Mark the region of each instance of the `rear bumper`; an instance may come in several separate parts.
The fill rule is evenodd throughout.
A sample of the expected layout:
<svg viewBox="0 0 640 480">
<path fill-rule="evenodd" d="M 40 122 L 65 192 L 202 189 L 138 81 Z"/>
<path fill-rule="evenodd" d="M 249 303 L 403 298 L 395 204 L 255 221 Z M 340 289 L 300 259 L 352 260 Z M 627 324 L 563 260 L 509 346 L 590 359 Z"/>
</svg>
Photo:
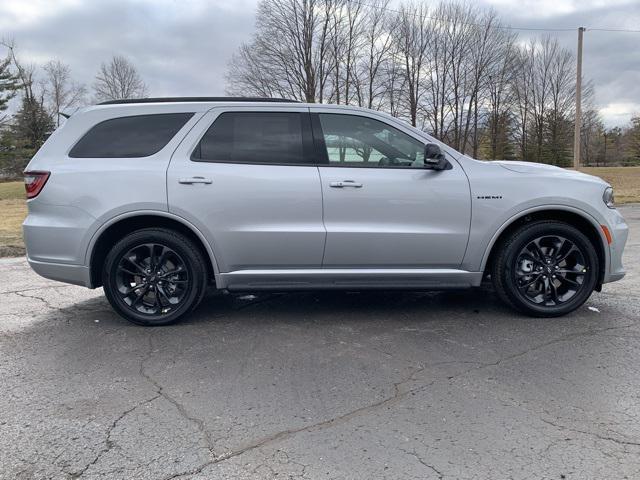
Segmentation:
<svg viewBox="0 0 640 480">
<path fill-rule="evenodd" d="M 39 261 L 26 257 L 31 268 L 37 273 L 43 277 L 53 280 L 71 284 L 83 286 L 91 288 L 90 271 L 88 267 L 81 265 L 77 265 L 54 263 Z"/>
<path fill-rule="evenodd" d="M 89 268 L 85 266 L 86 240 L 87 231 L 96 219 L 83 210 L 72 206 L 53 205 L 44 202 L 38 198 L 28 201 L 29 213 L 23 224 L 24 239 L 27 252 L 27 259 L 33 271 L 46 278 L 72 284 L 90 287 L 90 277 Z"/>
</svg>

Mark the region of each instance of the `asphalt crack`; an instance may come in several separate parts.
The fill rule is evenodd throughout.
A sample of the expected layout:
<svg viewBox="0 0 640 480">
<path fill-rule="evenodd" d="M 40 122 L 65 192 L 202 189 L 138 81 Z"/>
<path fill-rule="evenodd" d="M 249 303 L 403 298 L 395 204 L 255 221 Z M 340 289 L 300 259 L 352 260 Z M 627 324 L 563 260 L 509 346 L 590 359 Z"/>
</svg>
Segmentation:
<svg viewBox="0 0 640 480">
<path fill-rule="evenodd" d="M 86 465 L 79 471 L 70 474 L 71 478 L 76 479 L 80 478 L 88 470 L 100 460 L 104 455 L 108 453 L 116 446 L 116 442 L 111 439 L 111 435 L 113 431 L 122 420 L 128 415 L 137 409 L 156 400 L 161 395 L 157 394 L 150 398 L 145 400 L 126 410 L 112 422 L 106 432 L 105 447 L 95 456 L 93 460 Z"/>
<path fill-rule="evenodd" d="M 153 347 L 153 333 L 148 336 L 149 342 L 149 353 L 141 365 L 139 374 L 155 387 L 158 396 L 163 398 L 173 405 L 181 416 L 188 421 L 196 426 L 197 431 L 202 434 L 206 441 L 210 454 L 215 455 L 214 448 L 214 442 L 209 431 L 207 429 L 204 421 L 189 414 L 187 410 L 182 403 L 167 393 L 161 383 L 160 383 L 145 371 L 145 364 L 153 354 L 155 351 Z"/>
<path fill-rule="evenodd" d="M 439 381 L 446 379 L 450 381 L 472 372 L 499 365 L 503 363 L 523 356 L 548 346 L 585 336 L 589 336 L 612 330 L 629 328 L 637 324 L 633 323 L 628 325 L 589 330 L 568 334 L 532 347 L 520 352 L 500 358 L 494 362 L 478 362 L 460 361 L 440 362 L 423 366 L 415 370 L 405 379 L 394 383 L 394 394 L 379 401 L 356 409 L 339 416 L 318 423 L 303 427 L 281 431 L 238 449 L 234 450 L 202 464 L 194 469 L 167 477 L 163 480 L 172 480 L 201 473 L 204 469 L 252 451 L 290 438 L 300 433 L 310 433 L 330 428 L 344 423 L 356 417 L 367 414 L 380 408 L 393 405 L 408 395 L 416 393 L 425 389 Z M 416 379 L 414 377 L 429 367 L 448 363 L 455 364 L 473 363 L 480 366 L 467 369 L 457 374 L 441 378 L 436 378 L 425 384 L 413 389 L 403 390 L 402 386 Z M 442 476 L 442 473 L 434 469 L 437 474 Z M 426 462 L 424 466 L 430 466 Z"/>
<path fill-rule="evenodd" d="M 52 306 L 48 300 L 41 296 L 35 295 L 30 295 L 23 292 L 27 291 L 29 290 L 25 290 L 21 291 L 7 292 L 8 293 L 12 293 L 19 296 L 23 298 L 32 299 L 38 300 L 44 304 L 46 308 L 51 309 L 56 309 L 57 307 Z"/>
<path fill-rule="evenodd" d="M 56 289 L 78 287 L 75 285 L 68 284 L 70 285 L 55 285 L 35 287 L 16 290 L 0 291 L 0 295 L 9 294 L 18 294 L 24 292 L 40 290 Z"/>
<path fill-rule="evenodd" d="M 294 429 L 287 429 L 261 439 L 243 447 L 224 454 L 191 470 L 173 475 L 165 478 L 164 480 L 173 480 L 182 477 L 200 474 L 204 469 L 228 460 L 242 455 L 246 453 L 290 438 L 300 433 L 308 433 L 320 431 L 329 428 L 345 423 L 356 417 L 363 415 L 380 408 L 393 405 L 406 396 L 414 392 L 419 389 L 413 389 L 403 390 L 403 385 L 415 380 L 415 376 L 424 371 L 426 367 L 423 366 L 416 369 L 406 378 L 393 384 L 394 388 L 393 394 L 377 402 L 353 410 L 339 416 L 310 425 Z M 420 388 L 425 388 L 433 382 L 428 383 Z"/>
<path fill-rule="evenodd" d="M 399 449 L 404 453 L 413 457 L 421 464 L 426 467 L 430 470 L 437 475 L 440 480 L 444 479 L 444 474 L 433 465 L 427 462 L 419 455 L 414 451 L 410 451 L 403 449 Z"/>
<path fill-rule="evenodd" d="M 612 442 L 622 446 L 629 446 L 640 447 L 640 442 L 623 440 L 615 437 L 607 436 L 602 435 L 596 432 L 585 430 L 578 429 L 564 425 L 556 423 L 547 419 L 541 418 L 541 421 L 545 423 L 561 430 L 569 431 L 589 436 L 594 437 L 600 440 Z"/>
<path fill-rule="evenodd" d="M 143 400 L 120 414 L 109 426 L 106 431 L 105 438 L 105 445 L 103 449 L 99 451 L 92 461 L 87 464 L 80 470 L 70 474 L 71 478 L 77 479 L 83 476 L 90 468 L 98 463 L 102 457 L 111 451 L 116 446 L 116 442 L 111 439 L 112 433 L 121 421 L 137 409 L 154 401 L 161 397 L 161 392 L 156 390 L 155 394 L 149 398 Z M 144 366 L 153 353 L 150 341 L 150 347 L 145 355 L 140 359 L 139 374 L 145 378 L 144 372 Z"/>
<path fill-rule="evenodd" d="M 592 329 L 580 332 L 576 332 L 564 335 L 560 337 L 539 344 L 520 352 L 505 356 L 500 358 L 494 362 L 473 362 L 479 364 L 479 367 L 471 368 L 460 373 L 447 377 L 450 380 L 474 371 L 483 370 L 483 369 L 500 365 L 505 362 L 520 358 L 540 349 L 553 345 L 582 337 L 597 335 L 603 332 L 629 328 L 636 326 L 638 322 L 635 322 L 630 324 L 621 326 L 610 327 L 599 329 Z"/>
<path fill-rule="evenodd" d="M 104 446 L 91 461 L 78 471 L 69 475 L 75 479 L 81 477 L 117 445 L 112 435 L 119 424 L 129 415 L 139 408 L 149 404 L 161 397 L 174 406 L 180 415 L 197 429 L 206 441 L 210 454 L 213 458 L 190 470 L 167 477 L 166 480 L 199 474 L 206 468 L 255 450 L 289 439 L 301 433 L 317 432 L 343 424 L 353 419 L 373 412 L 381 408 L 393 406 L 409 395 L 423 390 L 437 382 L 455 379 L 470 373 L 490 367 L 494 367 L 552 345 L 583 337 L 600 335 L 605 332 L 627 329 L 636 326 L 639 322 L 634 322 L 627 325 L 590 329 L 563 335 L 514 354 L 503 356 L 492 362 L 477 362 L 461 361 L 441 362 L 415 368 L 407 377 L 393 384 L 393 392 L 379 401 L 360 407 L 338 416 L 316 423 L 298 428 L 283 430 L 216 457 L 214 449 L 214 441 L 203 420 L 191 415 L 182 403 L 165 391 L 164 386 L 148 372 L 146 366 L 155 352 L 153 331 L 148 336 L 149 346 L 148 351 L 140 360 L 139 375 L 155 388 L 154 395 L 137 403 L 120 414 L 108 427 L 105 433 Z M 427 368 L 449 363 L 454 364 L 472 363 L 476 365 L 450 376 L 441 376 L 412 389 L 406 387 L 410 382 L 417 381 L 416 377 Z M 542 419 L 542 421 L 557 428 L 595 437 L 601 440 L 627 446 L 640 446 L 639 442 L 622 440 L 617 438 L 561 425 Z M 1 293 L 15 294 L 24 298 L 40 301 L 47 309 L 57 309 L 44 296 L 26 293 L 41 289 L 35 288 Z M 435 467 L 424 460 L 415 452 L 405 451 L 406 454 L 415 457 L 421 464 L 430 469 L 440 478 L 444 478 L 443 474 Z M 276 299 L 278 296 L 271 296 L 244 304 L 232 309 L 230 313 Z M 382 354 L 392 356 L 390 353 L 375 349 Z M 43 287 L 48 289 L 61 287 Z"/>
</svg>

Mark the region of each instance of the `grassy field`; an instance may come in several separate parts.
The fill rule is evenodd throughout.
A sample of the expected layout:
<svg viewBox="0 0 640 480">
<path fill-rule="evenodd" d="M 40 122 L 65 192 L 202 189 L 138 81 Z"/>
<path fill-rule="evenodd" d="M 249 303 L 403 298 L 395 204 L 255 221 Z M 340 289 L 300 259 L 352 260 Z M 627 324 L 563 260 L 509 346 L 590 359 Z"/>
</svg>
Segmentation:
<svg viewBox="0 0 640 480">
<path fill-rule="evenodd" d="M 27 212 L 25 201 L 24 187 L 22 182 L 0 183 L 0 257 L 24 255 L 24 247 L 22 237 L 21 224 Z M 616 203 L 640 202 L 640 167 L 591 167 L 581 169 L 583 172 L 601 177 L 615 187 Z"/>
<path fill-rule="evenodd" d="M 22 236 L 21 224 L 27 213 L 25 198 L 24 184 L 21 182 L 11 182 L 7 183 L 0 183 L 0 256 L 16 256 L 24 254 L 24 248 Z"/>
</svg>

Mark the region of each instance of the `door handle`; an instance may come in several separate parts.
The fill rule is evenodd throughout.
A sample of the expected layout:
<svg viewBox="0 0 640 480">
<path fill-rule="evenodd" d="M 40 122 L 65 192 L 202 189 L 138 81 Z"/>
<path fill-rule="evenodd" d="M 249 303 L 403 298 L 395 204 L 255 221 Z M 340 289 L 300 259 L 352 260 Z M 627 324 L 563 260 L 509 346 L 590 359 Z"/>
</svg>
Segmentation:
<svg viewBox="0 0 640 480">
<path fill-rule="evenodd" d="M 351 180 L 346 180 L 342 181 L 338 181 L 332 182 L 330 183 L 330 187 L 335 188 L 343 188 L 347 187 L 356 188 L 362 188 L 364 184 Z"/>
<path fill-rule="evenodd" d="M 207 178 L 199 176 L 193 176 L 195 177 L 181 178 L 177 181 L 181 184 L 211 184 L 212 180 L 209 178 Z"/>
</svg>

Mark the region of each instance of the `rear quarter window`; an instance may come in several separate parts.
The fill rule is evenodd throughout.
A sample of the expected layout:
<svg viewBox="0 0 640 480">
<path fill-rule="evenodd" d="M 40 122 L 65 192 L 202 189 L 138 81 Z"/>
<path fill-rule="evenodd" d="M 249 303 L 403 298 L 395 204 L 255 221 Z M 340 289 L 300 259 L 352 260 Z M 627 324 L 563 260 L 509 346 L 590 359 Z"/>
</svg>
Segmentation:
<svg viewBox="0 0 640 480">
<path fill-rule="evenodd" d="M 130 116 L 110 119 L 99 123 L 94 126 L 76 143 L 69 153 L 70 158 L 130 158 L 150 156 L 158 152 L 166 145 L 194 114 L 190 113 L 172 113 L 170 114 L 157 114 Z"/>
</svg>

